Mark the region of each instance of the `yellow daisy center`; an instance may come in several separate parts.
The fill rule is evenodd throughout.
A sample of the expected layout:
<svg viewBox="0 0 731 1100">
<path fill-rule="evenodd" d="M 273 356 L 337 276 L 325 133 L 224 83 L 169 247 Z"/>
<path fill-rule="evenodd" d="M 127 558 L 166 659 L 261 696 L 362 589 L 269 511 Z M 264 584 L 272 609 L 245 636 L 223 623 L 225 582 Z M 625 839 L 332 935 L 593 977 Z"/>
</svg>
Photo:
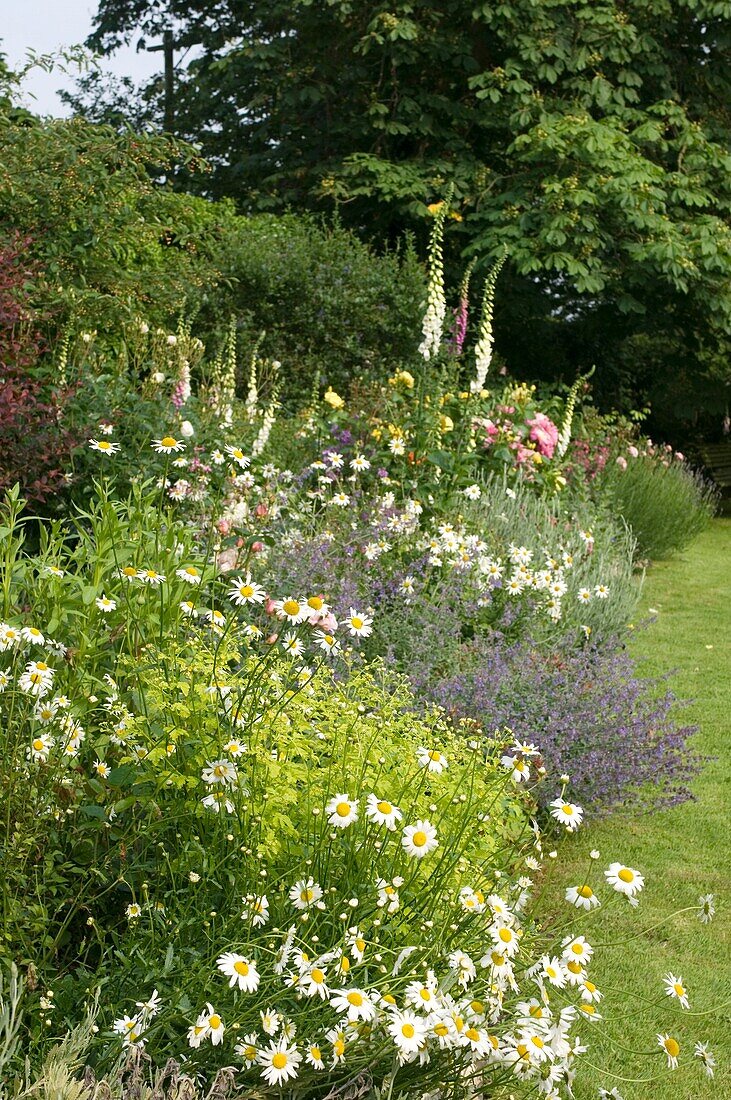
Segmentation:
<svg viewBox="0 0 731 1100">
<path fill-rule="evenodd" d="M 673 988 L 678 997 L 681 997 L 685 995 L 685 988 L 679 983 L 674 983 Z"/>
<path fill-rule="evenodd" d="M 541 1049 L 545 1046 L 543 1039 L 539 1036 L 531 1036 L 531 1041 L 536 1048 Z"/>
<path fill-rule="evenodd" d="M 340 969 L 344 972 L 348 972 L 350 968 L 350 962 L 347 957 L 343 956 L 340 962 Z"/>
<path fill-rule="evenodd" d="M 354 629 L 361 629 L 363 626 L 363 621 L 359 616 L 355 616 L 351 618 L 351 623 Z"/>
<path fill-rule="evenodd" d="M 321 1049 L 317 1046 L 312 1046 L 310 1049 L 310 1053 L 313 1059 L 318 1061 L 321 1060 Z"/>
<path fill-rule="evenodd" d="M 324 605 L 324 601 L 320 597 L 314 596 L 309 598 L 307 602 L 309 607 L 310 607 L 314 610 L 318 611 L 322 609 Z"/>
<path fill-rule="evenodd" d="M 304 888 L 300 893 L 300 900 L 306 902 L 311 902 L 314 896 L 314 891 L 309 888 Z"/>
<path fill-rule="evenodd" d="M 236 973 L 242 976 L 247 976 L 250 969 L 249 964 L 243 961 L 239 960 L 234 963 L 234 969 Z"/>
<path fill-rule="evenodd" d="M 671 1057 L 675 1057 L 679 1054 L 680 1048 L 679 1043 L 673 1037 L 669 1037 L 664 1040 L 664 1046 L 667 1052 Z"/>
<path fill-rule="evenodd" d="M 393 809 L 392 805 L 388 802 L 384 801 L 377 802 L 377 808 L 380 813 L 386 815 L 391 814 Z"/>
<path fill-rule="evenodd" d="M 580 962 L 575 960 L 570 960 L 567 964 L 567 969 L 574 974 L 578 974 L 582 971 L 582 966 Z"/>
<path fill-rule="evenodd" d="M 448 1035 L 449 1030 L 446 1024 L 440 1023 L 435 1026 L 434 1031 L 437 1036 L 442 1037 Z"/>
<path fill-rule="evenodd" d="M 472 1041 L 479 1041 L 479 1035 L 478 1031 L 474 1028 L 468 1028 L 465 1032 L 465 1036 Z"/>
<path fill-rule="evenodd" d="M 334 1053 L 338 1056 L 343 1056 L 345 1049 L 345 1043 L 343 1039 L 337 1039 L 333 1045 Z"/>
<path fill-rule="evenodd" d="M 33 747 L 35 751 L 42 751 L 44 747 L 44 742 L 41 738 L 36 738 L 33 742 Z"/>
<path fill-rule="evenodd" d="M 253 595 L 254 591 L 253 586 L 246 584 L 241 585 L 239 590 L 241 596 L 245 598 L 249 598 Z"/>
<path fill-rule="evenodd" d="M 506 928 L 502 928 L 499 933 L 499 938 L 506 944 L 511 942 L 513 937 L 511 931 Z"/>
<path fill-rule="evenodd" d="M 363 1003 L 363 995 L 356 991 L 352 991 L 347 995 L 347 999 L 350 1004 L 356 1007 L 360 1007 Z"/>
<path fill-rule="evenodd" d="M 420 830 L 415 832 L 412 838 L 412 841 L 415 847 L 420 847 L 424 846 L 427 842 L 427 836 L 425 832 Z"/>
<path fill-rule="evenodd" d="M 277 1052 L 272 1058 L 272 1065 L 277 1069 L 283 1069 L 287 1064 L 288 1060 L 286 1054 L 282 1052 Z"/>
<path fill-rule="evenodd" d="M 626 868 L 622 868 L 618 873 L 617 877 L 623 882 L 628 883 L 633 882 L 635 877 L 633 873 L 630 869 Z"/>
<path fill-rule="evenodd" d="M 572 952 L 577 955 L 583 955 L 583 948 L 581 944 L 576 943 L 571 946 Z"/>
<path fill-rule="evenodd" d="M 402 1033 L 405 1037 L 409 1039 L 413 1038 L 415 1033 L 415 1029 L 413 1025 L 409 1023 L 404 1023 L 401 1029 Z"/>
<path fill-rule="evenodd" d="M 569 804 L 564 804 L 562 808 L 563 812 L 570 817 L 574 812 L 573 807 Z"/>
<path fill-rule="evenodd" d="M 441 754 L 438 750 L 434 750 L 429 752 L 429 759 L 432 761 L 437 762 L 441 760 Z"/>
<path fill-rule="evenodd" d="M 209 1017 L 209 1025 L 213 1030 L 217 1030 L 221 1025 L 221 1020 L 220 1015 L 214 1014 Z"/>
<path fill-rule="evenodd" d="M 580 897 L 587 899 L 591 898 L 593 895 L 593 891 L 590 886 L 584 885 L 579 888 L 577 892 Z"/>
<path fill-rule="evenodd" d="M 325 975 L 323 971 L 318 968 L 314 968 L 311 972 L 311 979 L 317 984 L 323 983 Z"/>
<path fill-rule="evenodd" d="M 168 435 L 162 438 L 160 442 L 160 446 L 168 448 L 175 447 L 177 444 L 177 440 L 173 437 Z"/>
<path fill-rule="evenodd" d="M 136 575 L 136 570 L 132 566 L 128 566 L 122 568 L 121 572 L 127 577 L 131 577 Z"/>
<path fill-rule="evenodd" d="M 347 817 L 351 811 L 351 805 L 347 802 L 344 801 L 337 804 L 336 809 L 336 814 L 342 818 Z"/>
<path fill-rule="evenodd" d="M 585 989 L 590 993 L 594 993 L 597 988 L 595 984 L 588 980 L 584 982 Z"/>
<path fill-rule="evenodd" d="M 296 616 L 300 610 L 300 605 L 295 599 L 288 599 L 283 604 L 283 609 L 286 614 L 292 616 Z"/>
</svg>

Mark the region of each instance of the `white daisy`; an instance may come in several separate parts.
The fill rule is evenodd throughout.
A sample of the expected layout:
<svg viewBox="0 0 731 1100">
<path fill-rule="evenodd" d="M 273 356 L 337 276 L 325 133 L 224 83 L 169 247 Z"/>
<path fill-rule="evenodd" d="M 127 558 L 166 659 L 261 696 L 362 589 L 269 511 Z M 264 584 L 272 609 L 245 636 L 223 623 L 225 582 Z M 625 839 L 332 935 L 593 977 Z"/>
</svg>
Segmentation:
<svg viewBox="0 0 731 1100">
<path fill-rule="evenodd" d="M 345 828 L 358 819 L 358 800 L 351 800 L 347 794 L 338 794 L 331 799 L 326 805 L 325 810 L 327 817 L 329 823 L 338 828 Z"/>
<path fill-rule="evenodd" d="M 370 821 L 379 825 L 383 825 L 391 831 L 395 831 L 397 824 L 402 818 L 402 813 L 399 808 L 387 801 L 379 799 L 375 793 L 368 794 L 366 809 L 366 815 Z"/>
<path fill-rule="evenodd" d="M 240 990 L 247 993 L 255 992 L 260 982 L 260 975 L 254 962 L 247 958 L 234 952 L 226 952 L 217 959 L 217 967 L 224 975 L 230 978 L 229 985 L 230 989 L 236 987 Z"/>
<path fill-rule="evenodd" d="M 411 825 L 404 828 L 402 838 L 402 846 L 408 855 L 418 858 L 422 858 L 435 850 L 438 845 L 436 828 L 427 820 L 418 820 L 415 825 Z"/>
</svg>

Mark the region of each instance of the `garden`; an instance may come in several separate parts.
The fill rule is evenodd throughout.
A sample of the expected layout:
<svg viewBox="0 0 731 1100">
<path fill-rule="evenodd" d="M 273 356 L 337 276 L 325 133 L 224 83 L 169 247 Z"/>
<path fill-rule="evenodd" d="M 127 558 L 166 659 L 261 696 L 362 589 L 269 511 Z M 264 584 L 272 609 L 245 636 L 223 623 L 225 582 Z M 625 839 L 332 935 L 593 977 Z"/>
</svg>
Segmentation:
<svg viewBox="0 0 731 1100">
<path fill-rule="evenodd" d="M 731 1090 L 728 816 L 729 519 L 719 518 L 722 496 L 696 457 L 649 434 L 647 408 L 603 401 L 593 362 L 559 381 L 517 372 L 499 342 L 511 246 L 457 261 L 462 205 L 449 181 L 420 210 L 421 233 L 379 250 L 344 225 L 300 213 L 248 212 L 168 182 L 202 168 L 187 143 L 83 120 L 38 121 L 12 104 L 0 100 L 0 719 L 1 775 L 0 1096 L 5 1100 L 223 1100 L 232 1096 L 387 1100 L 720 1098 Z"/>
</svg>

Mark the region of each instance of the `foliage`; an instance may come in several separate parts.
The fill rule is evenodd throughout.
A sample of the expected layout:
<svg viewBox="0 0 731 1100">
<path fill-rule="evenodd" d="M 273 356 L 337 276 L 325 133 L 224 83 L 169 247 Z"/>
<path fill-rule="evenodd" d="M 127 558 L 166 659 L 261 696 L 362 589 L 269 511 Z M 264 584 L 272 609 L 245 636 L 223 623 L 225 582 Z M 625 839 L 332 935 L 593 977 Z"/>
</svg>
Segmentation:
<svg viewBox="0 0 731 1100">
<path fill-rule="evenodd" d="M 51 335 L 71 325 L 74 335 L 93 332 L 99 352 L 116 360 L 128 355 L 127 338 L 143 318 L 151 329 L 174 327 L 181 313 L 196 321 L 196 329 L 213 351 L 222 341 L 232 315 L 250 349 L 265 331 L 263 351 L 286 362 L 289 400 L 306 392 L 315 369 L 339 386 L 349 377 L 375 371 L 380 358 L 408 354 L 423 292 L 423 275 L 411 250 L 378 256 L 343 228 L 293 216 L 238 217 L 229 203 L 213 203 L 172 190 L 171 185 L 184 165 L 201 172 L 204 167 L 192 146 L 148 134 L 117 133 L 109 127 L 77 121 L 41 121 L 0 115 L 0 188 L 3 226 L 34 234 L 27 241 L 28 256 L 37 264 L 29 289 Z"/>
<path fill-rule="evenodd" d="M 717 508 L 718 494 L 714 486 L 670 449 L 651 447 L 638 454 L 638 448 L 630 445 L 628 456 L 620 453 L 614 462 L 609 462 L 594 483 L 596 494 L 600 504 L 626 520 L 637 541 L 638 552 L 643 558 L 660 559 L 685 548 L 709 523 Z"/>
<path fill-rule="evenodd" d="M 71 395 L 68 388 L 44 377 L 38 366 L 43 347 L 38 332 L 38 320 L 29 307 L 30 294 L 29 285 L 36 272 L 26 259 L 30 241 L 16 232 L 0 244 L 0 366 L 2 373 L 0 388 L 0 491 L 19 483 L 28 499 L 42 502 L 57 493 L 62 486 L 75 439 L 63 421 L 65 407 Z"/>
<path fill-rule="evenodd" d="M 399 0 L 386 10 L 375 4 L 255 2 L 142 3 L 137 0 L 100 0 L 91 45 L 109 51 L 134 37 L 157 38 L 174 18 L 179 49 L 196 44 L 196 55 L 180 73 L 175 92 L 176 131 L 199 140 L 216 166 L 206 191 L 235 197 L 248 208 L 336 208 L 359 230 L 385 237 L 420 224 L 427 204 L 451 181 L 462 218 L 461 248 L 484 263 L 506 244 L 511 258 L 501 347 L 519 377 L 533 376 L 539 346 L 544 376 L 571 375 L 595 362 L 602 403 L 648 392 L 664 419 L 683 404 L 691 421 L 701 404 L 718 419 L 728 399 L 729 274 L 731 269 L 729 162 L 729 3 L 713 0 L 579 3 L 516 0 L 500 5 L 459 1 L 425 5 Z M 162 85 L 157 77 L 147 92 L 142 120 L 160 120 Z M 92 91 L 92 112 L 104 114 Z"/>
</svg>

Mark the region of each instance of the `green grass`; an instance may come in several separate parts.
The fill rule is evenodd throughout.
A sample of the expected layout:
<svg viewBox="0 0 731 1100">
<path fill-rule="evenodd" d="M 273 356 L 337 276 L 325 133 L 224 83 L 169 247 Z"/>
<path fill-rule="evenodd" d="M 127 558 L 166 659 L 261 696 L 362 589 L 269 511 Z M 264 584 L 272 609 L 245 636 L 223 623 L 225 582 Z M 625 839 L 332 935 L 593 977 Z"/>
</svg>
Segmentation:
<svg viewBox="0 0 731 1100">
<path fill-rule="evenodd" d="M 638 817 L 618 815 L 580 831 L 563 845 L 548 885 L 554 899 L 559 886 L 583 883 L 591 848 L 602 852 L 591 882 L 615 859 L 635 867 L 647 877 L 638 910 L 612 902 L 581 923 L 596 949 L 590 977 L 608 997 L 604 1021 L 581 1028 L 591 1047 L 581 1060 L 598 1068 L 580 1069 L 575 1088 L 577 1100 L 596 1100 L 598 1086 L 617 1087 L 625 1100 L 709 1100 L 731 1097 L 731 690 L 731 519 L 717 519 L 681 556 L 652 566 L 646 578 L 638 619 L 656 608 L 657 621 L 637 635 L 632 649 L 646 675 L 657 675 L 676 669 L 670 684 L 679 697 L 694 700 L 681 716 L 700 727 L 694 747 L 715 758 L 692 785 L 697 800 L 668 811 Z M 690 999 L 691 1016 L 665 997 L 661 978 L 669 971 L 683 975 Z M 696 904 L 700 894 L 716 895 L 717 915 L 713 922 L 702 926 L 694 912 L 671 918 L 676 909 Z M 680 1068 L 668 1072 L 656 1042 L 657 1032 L 669 1032 L 681 1042 Z M 692 1050 L 697 1039 L 708 1042 L 719 1063 L 714 1081 L 708 1080 Z M 656 925 L 648 934 L 617 946 L 600 947 Z M 651 1059 L 630 1052 L 654 1052 Z"/>
</svg>

